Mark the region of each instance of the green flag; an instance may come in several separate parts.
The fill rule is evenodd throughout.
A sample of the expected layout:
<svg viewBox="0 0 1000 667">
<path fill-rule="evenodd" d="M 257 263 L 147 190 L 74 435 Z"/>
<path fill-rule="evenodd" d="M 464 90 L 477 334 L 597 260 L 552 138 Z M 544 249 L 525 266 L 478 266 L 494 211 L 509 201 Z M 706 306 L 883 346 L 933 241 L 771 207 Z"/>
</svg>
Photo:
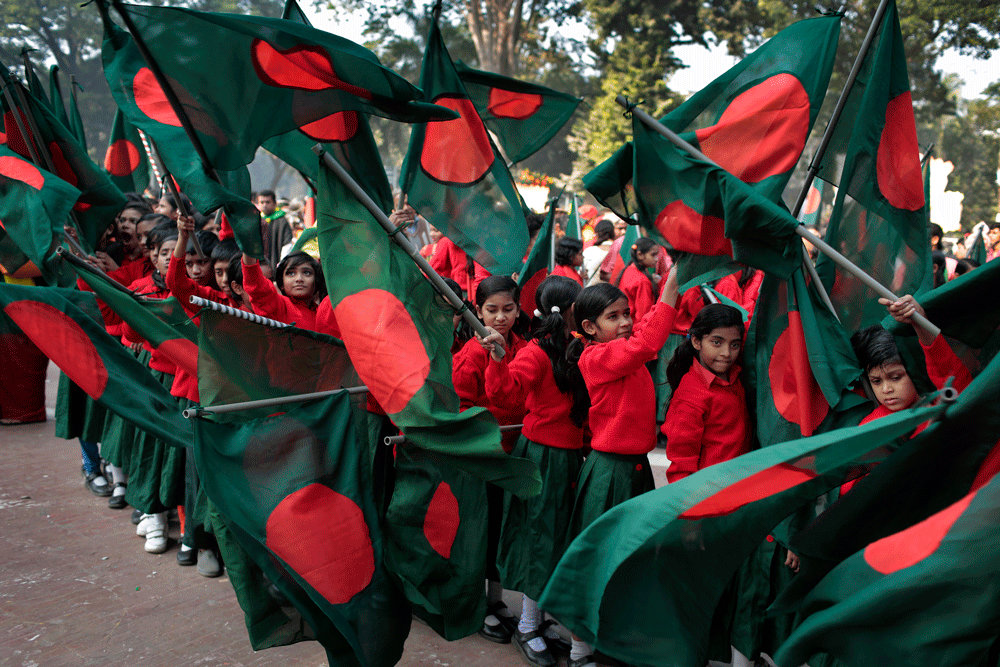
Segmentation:
<svg viewBox="0 0 1000 667">
<path fill-rule="evenodd" d="M 116 110 L 103 165 L 111 180 L 124 192 L 143 193 L 150 183 L 150 164 L 141 137 L 135 127 L 130 124 L 120 110 Z"/>
<path fill-rule="evenodd" d="M 163 385 L 116 340 L 107 334 L 92 294 L 71 289 L 31 287 L 0 284 L 0 308 L 70 379 L 101 405 L 158 439 L 174 447 L 190 447 L 192 440 L 191 424 L 182 417 L 178 404 Z"/>
<path fill-rule="evenodd" d="M 537 233 L 533 246 L 518 274 L 517 284 L 521 292 L 520 303 L 521 309 L 528 313 L 533 313 L 536 307 L 534 296 L 538 287 L 547 276 L 551 268 L 549 264 L 553 253 L 553 234 L 554 216 L 558 198 L 549 202 L 549 209 L 545 218 Z"/>
<path fill-rule="evenodd" d="M 58 76 L 59 69 L 58 65 L 52 65 L 49 69 L 49 101 L 57 119 L 64 127 L 70 128 L 70 120 L 66 111 L 66 107 Z"/>
<path fill-rule="evenodd" d="M 639 667 L 705 667 L 709 652 L 709 636 L 713 614 L 732 575 L 775 526 L 798 507 L 840 483 L 849 462 L 894 440 L 944 409 L 939 406 L 905 411 L 861 427 L 854 427 L 774 445 L 704 469 L 677 482 L 639 496 L 613 508 L 587 527 L 572 543 L 551 576 L 538 604 L 585 641 L 592 642 L 599 651 Z"/>
<path fill-rule="evenodd" d="M 78 85 L 73 78 L 72 83 L 70 104 L 69 117 L 69 128 L 85 152 L 87 148 L 86 134 L 78 104 L 77 93 L 77 89 Z"/>
<path fill-rule="evenodd" d="M 400 187 L 407 196 L 408 203 L 477 262 L 494 275 L 510 275 L 519 269 L 528 243 L 528 234 L 521 201 L 508 169 L 504 164 L 458 74 L 443 41 L 436 19 L 432 21 L 422 65 L 420 84 L 427 100 L 446 107 L 460 114 L 460 118 L 443 122 L 415 125 L 400 176 Z"/>
<path fill-rule="evenodd" d="M 492 73 L 473 69 L 458 60 L 454 65 L 458 75 L 484 124 L 496 136 L 501 147 L 511 163 L 520 162 L 541 149 L 563 126 L 571 118 L 582 99 L 539 85 L 530 83 Z"/>
<path fill-rule="evenodd" d="M 803 225 L 817 229 L 821 226 L 822 218 L 822 206 L 825 187 L 824 186 L 825 182 L 818 179 L 814 179 L 810 187 L 799 217 Z"/>
<path fill-rule="evenodd" d="M 0 226 L 31 262 L 40 269 L 47 282 L 51 284 L 70 284 L 73 278 L 65 271 L 61 261 L 55 253 L 63 238 L 63 226 L 68 220 L 70 211 L 80 195 L 79 190 L 57 177 L 36 167 L 5 146 L 0 145 Z"/>
<path fill-rule="evenodd" d="M 582 240 L 582 223 L 580 217 L 577 196 L 574 194 L 572 198 L 571 209 L 567 220 L 566 221 L 564 232 L 566 237 L 576 239 Z"/>
<path fill-rule="evenodd" d="M 918 293 L 932 286 L 927 225 L 927 211 L 914 116 L 903 43 L 895 3 L 891 2 L 881 23 L 879 33 L 847 105 L 857 107 L 853 126 L 839 150 L 846 153 L 843 172 L 848 178 L 841 178 L 825 240 L 879 282 L 898 295 Z M 877 303 L 878 295 L 822 254 L 817 263 L 817 269 L 846 329 L 851 331 L 881 321 L 885 310 Z"/>
<path fill-rule="evenodd" d="M 972 234 L 969 238 L 972 239 L 972 247 L 968 249 L 967 258 L 976 262 L 981 267 L 987 263 L 987 254 L 985 242 L 985 231 L 982 232 L 974 230 Z"/>
</svg>

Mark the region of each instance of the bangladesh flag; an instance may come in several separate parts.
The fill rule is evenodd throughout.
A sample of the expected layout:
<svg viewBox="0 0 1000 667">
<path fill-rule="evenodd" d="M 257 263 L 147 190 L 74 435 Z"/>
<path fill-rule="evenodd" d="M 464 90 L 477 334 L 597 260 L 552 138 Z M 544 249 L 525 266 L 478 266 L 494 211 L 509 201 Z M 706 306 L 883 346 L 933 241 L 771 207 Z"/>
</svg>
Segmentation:
<svg viewBox="0 0 1000 667">
<path fill-rule="evenodd" d="M 841 483 L 851 461 L 888 444 L 945 409 L 939 406 L 905 411 L 871 423 L 767 447 L 698 471 L 693 475 L 620 504 L 592 523 L 573 541 L 558 564 L 538 602 L 541 607 L 598 650 L 631 665 L 643 667 L 705 667 L 713 615 L 731 577 L 776 525 L 800 506 Z"/>
<path fill-rule="evenodd" d="M 172 7 L 123 5 L 192 122 L 210 163 L 204 166 L 192 148 L 178 118 L 129 35 L 110 22 L 106 0 L 97 3 L 105 22 L 106 36 L 103 51 L 105 74 L 117 104 L 132 124 L 152 137 L 168 170 L 200 210 L 207 211 L 223 206 L 243 250 L 256 257 L 263 256 L 257 211 L 246 198 L 246 193 L 211 180 L 205 170 L 215 168 L 224 181 L 223 171 L 243 173 L 260 145 L 268 138 L 301 128 L 315 138 L 325 139 L 342 134 L 347 111 L 372 113 L 405 122 L 455 117 L 450 111 L 417 102 L 421 91 L 382 66 L 371 52 L 345 39 L 290 21 L 245 15 L 206 13 Z M 187 48 L 177 48 L 177 34 L 184 34 Z"/>
<path fill-rule="evenodd" d="M 576 239 L 582 240 L 582 224 L 578 208 L 578 201 L 575 193 L 572 198 L 570 213 L 566 222 L 564 231 L 566 237 Z"/>
<path fill-rule="evenodd" d="M 968 259 L 975 261 L 981 266 L 987 264 L 987 254 L 984 236 L 985 232 L 974 231 L 969 238 L 972 239 L 972 246 L 968 251 L 967 255 Z"/>
<path fill-rule="evenodd" d="M 49 97 L 50 105 L 58 121 L 65 127 L 70 128 L 70 120 L 66 111 L 66 107 L 60 84 L 58 75 L 59 69 L 58 65 L 52 65 L 49 69 Z M 39 94 L 35 97 L 41 97 Z"/>
<path fill-rule="evenodd" d="M 57 177 L 37 167 L 6 147 L 0 144 L 0 227 L 38 269 L 50 284 L 67 284 L 72 282 L 71 274 L 65 272 L 61 261 L 55 253 L 63 238 L 63 227 L 68 221 L 70 211 L 80 194 L 79 190 Z"/>
<path fill-rule="evenodd" d="M 817 229 L 821 226 L 822 218 L 822 206 L 825 187 L 824 186 L 824 181 L 818 179 L 814 179 L 810 187 L 800 213 L 799 218 L 803 225 Z"/>
<path fill-rule="evenodd" d="M 64 373 L 90 397 L 138 428 L 174 447 L 190 447 L 193 435 L 190 422 L 182 417 L 177 402 L 144 365 L 140 363 L 117 341 L 107 334 L 93 295 L 73 289 L 28 287 L 7 284 L 0 286 L 0 308 Z"/>
<path fill-rule="evenodd" d="M 601 270 L 607 272 L 609 276 L 609 281 L 613 284 L 617 284 L 621 274 L 631 260 L 631 248 L 643 234 L 639 226 L 630 224 L 623 235 L 614 241 L 611 248 L 602 263 Z"/>
<path fill-rule="evenodd" d="M 0 229 L 0 274 L 19 279 L 27 279 L 41 277 L 41 272 L 38 268 L 27 256 L 4 229 Z"/>
<path fill-rule="evenodd" d="M 889 6 L 882 21 L 877 39 L 867 57 L 865 66 L 847 104 L 856 108 L 853 126 L 839 150 L 847 154 L 825 240 L 895 294 L 915 294 L 931 287 L 932 280 L 927 227 L 928 216 L 913 107 L 898 16 L 894 1 Z M 884 316 L 884 307 L 877 303 L 878 295 L 854 277 L 840 269 L 827 256 L 821 256 L 816 266 L 846 329 L 852 331 L 880 321 Z"/>
<path fill-rule="evenodd" d="M 383 567 L 384 543 L 374 504 L 370 469 L 356 430 L 349 396 L 344 392 L 326 398 L 294 405 L 264 418 L 248 418 L 244 415 L 218 422 L 195 419 L 195 457 L 206 493 L 248 555 L 293 605 L 325 649 L 330 667 L 390 667 L 398 662 L 410 627 L 410 609 Z M 304 639 L 297 616 L 274 614 L 272 630 L 288 637 L 284 643 Z"/>
<path fill-rule="evenodd" d="M 484 124 L 496 137 L 508 160 L 512 163 L 520 162 L 536 152 L 554 136 L 572 116 L 582 99 L 542 86 L 488 72 L 473 69 L 458 60 L 454 66 L 463 85 Z"/>
<path fill-rule="evenodd" d="M 958 667 L 983 664 L 1000 628 L 1000 562 L 995 556 L 1000 545 L 1000 481 L 997 477 L 917 524 L 868 544 L 834 569 L 808 595 L 803 606 L 804 618 L 774 657 L 779 665 L 800 665 L 817 652 L 826 652 L 850 665 L 928 665 Z"/>
<path fill-rule="evenodd" d="M 436 20 L 432 20 L 422 67 L 420 83 L 427 100 L 455 111 L 461 117 L 443 122 L 414 125 L 400 177 L 400 187 L 407 196 L 408 203 L 473 259 L 494 275 L 509 275 L 519 270 L 529 239 L 521 200 L 511 176 L 461 80 L 442 39 Z"/>
<path fill-rule="evenodd" d="M 78 85 L 74 79 L 72 79 L 71 94 L 69 116 L 69 128 L 85 152 L 87 147 L 86 135 L 81 115 L 78 107 L 77 90 Z"/>
<path fill-rule="evenodd" d="M 38 127 L 39 137 L 31 137 L 31 141 L 39 155 L 49 155 L 55 168 L 55 175 L 79 190 L 81 194 L 72 207 L 82 235 L 80 241 L 85 248 L 94 247 L 125 203 L 124 195 L 98 166 L 91 160 L 84 147 L 74 136 L 71 131 L 60 123 L 46 105 L 29 95 L 27 111 L 19 110 L 28 133 L 32 132 L 26 120 L 29 113 Z M 6 99 L 0 98 L 4 114 L 4 127 L 7 137 L 6 146 L 26 159 L 31 160 L 31 155 L 26 138 L 22 137 L 12 111 L 6 104 Z M 5 85 L 16 85 L 1 66 L 0 73 Z"/>
<path fill-rule="evenodd" d="M 517 284 L 521 291 L 520 302 L 521 309 L 530 315 L 536 309 L 535 296 L 538 287 L 549 274 L 553 249 L 553 234 L 554 216 L 558 198 L 549 202 L 549 210 L 537 234 L 532 248 L 518 274 Z"/>
<path fill-rule="evenodd" d="M 106 172 L 113 182 L 124 192 L 142 193 L 150 184 L 150 166 L 139 132 L 127 120 L 120 110 L 116 110 L 103 165 Z"/>
</svg>

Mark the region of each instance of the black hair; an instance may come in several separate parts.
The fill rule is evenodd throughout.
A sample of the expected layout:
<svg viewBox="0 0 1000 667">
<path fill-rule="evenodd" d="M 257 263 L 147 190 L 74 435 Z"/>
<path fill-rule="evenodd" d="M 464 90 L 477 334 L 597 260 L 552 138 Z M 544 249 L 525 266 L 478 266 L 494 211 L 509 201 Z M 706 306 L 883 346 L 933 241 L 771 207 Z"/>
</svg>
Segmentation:
<svg viewBox="0 0 1000 667">
<path fill-rule="evenodd" d="M 902 364 L 902 358 L 892 334 L 880 325 L 876 324 L 860 330 L 851 337 L 851 344 L 862 368 L 868 373 L 873 369 L 887 364 L 898 363 Z"/>
<path fill-rule="evenodd" d="M 210 257 L 213 262 L 226 261 L 230 261 L 232 257 L 242 255 L 235 238 L 228 238 L 217 242 L 211 253 Z"/>
<path fill-rule="evenodd" d="M 178 238 L 178 231 L 174 222 L 165 216 L 159 215 L 158 217 L 163 218 L 163 221 L 159 223 L 151 230 L 147 236 L 147 247 L 151 252 L 165 241 Z M 145 217 L 139 222 L 143 222 L 146 218 Z"/>
<path fill-rule="evenodd" d="M 697 351 L 691 341 L 696 338 L 701 339 L 716 329 L 730 327 L 738 327 L 742 333 L 745 329 L 742 313 L 735 308 L 725 304 L 717 303 L 704 306 L 695 317 L 689 329 L 687 338 L 676 351 L 668 364 L 666 372 L 667 379 L 673 391 L 677 389 L 683 377 L 691 367 L 697 357 Z"/>
<path fill-rule="evenodd" d="M 218 237 L 211 232 L 197 231 L 194 235 L 197 239 L 206 258 L 211 258 L 212 253 L 219 242 Z M 196 254 L 193 237 L 189 236 L 186 251 L 187 254 Z"/>
<path fill-rule="evenodd" d="M 510 293 L 513 301 L 520 307 L 520 289 L 515 281 L 506 276 L 489 276 L 479 283 L 476 289 L 475 300 L 476 306 L 481 309 L 487 300 L 493 295 L 501 293 Z M 520 336 L 526 336 L 530 326 L 530 318 L 520 309 L 510 330 Z"/>
<path fill-rule="evenodd" d="M 163 193 L 160 199 L 164 199 L 171 207 L 175 211 L 179 211 L 175 198 L 170 193 Z M 192 202 L 185 194 L 181 193 L 180 195 L 180 199 L 189 214 L 193 212 L 194 208 Z"/>
<path fill-rule="evenodd" d="M 933 288 L 941 287 L 947 281 L 946 270 L 946 259 L 944 253 L 939 250 L 932 250 L 931 255 L 933 279 Z"/>
<path fill-rule="evenodd" d="M 277 203 L 277 198 L 275 192 L 272 190 L 263 190 L 258 192 L 257 192 L 255 196 L 255 200 L 264 197 L 269 197 Z"/>
<path fill-rule="evenodd" d="M 470 324 L 462 316 L 454 332 L 455 341 L 461 346 L 476 336 Z M 451 278 L 443 277 L 444 282 L 450 287 L 455 294 L 461 297 L 462 291 L 458 283 Z M 475 313 L 475 305 L 467 299 L 462 299 L 468 309 Z"/>
<path fill-rule="evenodd" d="M 317 304 L 327 293 L 326 286 L 321 264 L 307 252 L 297 251 L 285 256 L 278 264 L 274 272 L 275 282 L 280 293 L 285 296 L 283 281 L 284 274 L 289 270 L 305 264 L 310 265 L 314 271 L 315 279 L 315 291 L 313 299 Z"/>
<path fill-rule="evenodd" d="M 933 250 L 943 251 L 944 249 L 943 243 L 944 233 L 940 225 L 932 222 L 929 226 L 929 238 L 936 236 L 939 238 L 936 244 L 932 245 Z"/>
<path fill-rule="evenodd" d="M 614 225 L 610 221 L 601 219 L 594 227 L 595 236 L 594 245 L 599 245 L 604 242 L 615 238 Z"/>
<path fill-rule="evenodd" d="M 579 239 L 564 237 L 558 240 L 555 250 L 555 265 L 572 266 L 574 257 L 582 251 L 583 245 Z"/>
<path fill-rule="evenodd" d="M 741 271 L 738 280 L 737 278 L 738 285 L 741 289 L 745 288 L 748 283 L 753 279 L 759 270 L 753 267 L 744 266 Z"/>
<path fill-rule="evenodd" d="M 126 210 L 131 209 L 139 211 L 141 213 L 141 217 L 145 217 L 153 212 L 150 206 L 141 198 L 137 200 L 129 198 L 119 213 L 119 215 Z"/>
<path fill-rule="evenodd" d="M 630 249 L 630 255 L 631 259 L 629 263 L 618 275 L 615 282 L 616 287 L 619 284 L 624 273 L 628 266 L 633 265 L 637 267 L 642 275 L 652 282 L 648 275 L 645 272 L 643 267 L 639 267 L 638 253 L 648 253 L 657 243 L 648 237 L 639 237 Z"/>
<path fill-rule="evenodd" d="M 150 204 L 144 196 L 135 192 L 124 192 L 127 201 L 123 208 L 133 208 L 137 204 L 151 210 Z"/>
<path fill-rule="evenodd" d="M 980 266 L 980 264 L 974 260 L 967 258 L 958 261 L 955 268 L 955 276 L 963 275 Z"/>
<path fill-rule="evenodd" d="M 232 256 L 229 261 L 226 272 L 226 285 L 230 287 L 231 299 L 241 305 L 243 301 L 239 294 L 231 289 L 231 285 L 235 282 L 242 288 L 243 284 L 242 261 L 242 254 Z"/>
<path fill-rule="evenodd" d="M 992 230 L 993 229 L 1000 229 L 1000 222 L 993 222 L 988 224 L 988 229 Z"/>
<path fill-rule="evenodd" d="M 544 223 L 545 217 L 544 215 L 536 213 L 531 213 L 525 216 L 527 227 L 529 234 L 529 238 L 534 238 Z"/>
<path fill-rule="evenodd" d="M 576 363 L 570 363 L 567 357 L 567 349 L 572 337 L 566 329 L 566 317 L 582 289 L 576 281 L 563 276 L 549 276 L 537 288 L 535 296 L 537 311 L 541 314 L 532 320 L 532 331 L 531 338 L 537 340 L 539 346 L 546 354 L 550 360 L 556 385 L 561 392 L 572 395 L 573 401 L 570 418 L 577 427 L 582 427 L 587 417 L 590 405 L 589 395 L 584 380 Z"/>
<path fill-rule="evenodd" d="M 582 324 L 584 320 L 594 321 L 611 305 L 621 299 L 627 299 L 626 295 L 618 288 L 608 283 L 598 283 L 583 289 L 579 292 L 573 304 L 574 319 L 576 324 L 576 331 L 579 336 L 574 336 L 567 346 L 565 355 L 568 366 L 568 374 L 575 374 L 580 373 L 578 363 L 587 342 L 594 338 L 584 331 Z M 590 407 L 590 400 L 589 393 L 585 396 L 574 393 L 574 404 L 571 417 L 575 422 L 577 411 L 588 412 Z"/>
</svg>

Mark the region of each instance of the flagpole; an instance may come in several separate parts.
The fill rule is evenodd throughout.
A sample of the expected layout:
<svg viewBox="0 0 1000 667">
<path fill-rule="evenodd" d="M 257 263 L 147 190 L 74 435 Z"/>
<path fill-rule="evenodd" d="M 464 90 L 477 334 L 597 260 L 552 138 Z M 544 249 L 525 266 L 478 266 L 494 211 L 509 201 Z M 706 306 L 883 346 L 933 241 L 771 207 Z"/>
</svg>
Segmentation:
<svg viewBox="0 0 1000 667">
<path fill-rule="evenodd" d="M 881 297 L 896 301 L 898 297 L 863 270 L 824 241 L 811 232 L 799 222 L 794 229 L 796 234 L 807 240 L 829 257 L 840 267 L 857 278 Z M 722 169 L 715 163 L 676 134 L 645 112 L 629 103 L 623 95 L 617 95 L 616 102 L 637 116 L 642 123 L 694 157 L 702 160 L 713 166 Z M 941 331 L 923 316 L 916 313 L 912 317 L 914 322 L 935 336 Z"/>
<path fill-rule="evenodd" d="M 95 274 L 105 279 L 115 288 L 134 297 L 138 296 L 134 292 L 116 281 L 101 269 L 92 265 L 88 262 L 67 251 L 65 248 L 60 247 L 56 249 L 57 255 L 77 268 L 85 270 Z"/>
<path fill-rule="evenodd" d="M 182 415 L 189 419 L 205 415 L 222 414 L 258 408 L 277 406 L 297 402 L 302 402 L 329 396 L 346 391 L 350 396 L 369 392 L 367 385 L 352 387 L 281 397 L 207 407 L 196 406 L 183 410 Z"/>
<path fill-rule="evenodd" d="M 387 436 L 383 439 L 383 443 L 387 446 L 405 444 L 412 441 L 407 440 L 405 434 L 400 434 L 402 435 Z M 523 424 L 516 424 L 512 425 L 500 425 L 498 430 L 502 433 L 515 431 L 519 431 L 523 428 Z"/>
<path fill-rule="evenodd" d="M 797 218 L 807 197 L 808 191 L 820 169 L 819 163 L 823 159 L 839 120 L 847 103 L 848 97 L 854 86 L 869 50 L 874 40 L 889 5 L 893 0 L 881 0 L 868 31 L 862 44 L 847 81 L 822 138 L 820 145 L 815 152 L 808 168 L 806 179 L 792 211 L 792 216 Z"/>
<path fill-rule="evenodd" d="M 312 149 L 328 168 L 332 171 L 369 211 L 391 238 L 414 262 L 435 288 L 466 321 L 480 338 L 490 335 L 483 324 L 461 299 L 430 266 L 426 259 L 420 256 L 418 249 L 396 228 L 385 214 L 371 198 L 335 159 L 324 150 L 321 144 L 315 144 Z M 497 347 L 496 351 L 502 358 L 505 349 Z"/>
<path fill-rule="evenodd" d="M 243 319 L 259 324 L 274 328 L 284 329 L 293 325 L 260 316 L 256 314 L 227 306 L 214 301 L 191 295 L 188 301 L 193 305 L 205 308 L 231 316 Z"/>
<path fill-rule="evenodd" d="M 162 183 L 167 187 L 179 213 L 188 218 L 192 214 L 184 204 L 179 192 L 175 186 L 173 178 L 160 159 L 153 140 L 142 131 L 137 129 L 139 133 L 148 158 L 158 181 Z M 206 257 L 195 232 L 188 236 L 192 243 L 199 259 L 203 259 Z M 161 172 L 165 178 L 160 180 Z"/>
</svg>

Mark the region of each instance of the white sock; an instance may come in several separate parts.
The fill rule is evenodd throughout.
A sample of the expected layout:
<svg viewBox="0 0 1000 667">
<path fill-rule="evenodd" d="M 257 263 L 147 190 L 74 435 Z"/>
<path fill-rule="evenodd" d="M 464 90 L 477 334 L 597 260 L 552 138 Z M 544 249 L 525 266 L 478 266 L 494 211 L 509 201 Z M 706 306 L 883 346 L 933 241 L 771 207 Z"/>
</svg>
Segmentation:
<svg viewBox="0 0 1000 667">
<path fill-rule="evenodd" d="M 591 647 L 586 643 L 573 637 L 571 640 L 570 660 L 577 660 L 592 655 L 593 651 Z M 594 664 L 593 662 L 587 664 L 589 665 Z"/>
<path fill-rule="evenodd" d="M 182 544 L 180 546 L 180 551 L 189 551 L 193 549 L 189 546 Z"/>
<path fill-rule="evenodd" d="M 538 607 L 537 603 L 523 594 L 521 615 L 518 626 L 519 633 L 525 634 L 536 631 L 541 622 L 541 617 L 542 613 Z M 542 651 L 548 647 L 543 637 L 536 637 L 528 642 L 529 647 L 536 651 Z"/>
<path fill-rule="evenodd" d="M 112 484 L 126 483 L 126 478 L 123 470 L 121 467 L 108 464 L 105 469 L 111 473 L 112 480 L 110 480 Z"/>
<path fill-rule="evenodd" d="M 752 667 L 753 662 L 746 657 L 734 647 L 731 647 L 732 655 L 732 661 L 731 663 L 732 667 Z"/>
</svg>

